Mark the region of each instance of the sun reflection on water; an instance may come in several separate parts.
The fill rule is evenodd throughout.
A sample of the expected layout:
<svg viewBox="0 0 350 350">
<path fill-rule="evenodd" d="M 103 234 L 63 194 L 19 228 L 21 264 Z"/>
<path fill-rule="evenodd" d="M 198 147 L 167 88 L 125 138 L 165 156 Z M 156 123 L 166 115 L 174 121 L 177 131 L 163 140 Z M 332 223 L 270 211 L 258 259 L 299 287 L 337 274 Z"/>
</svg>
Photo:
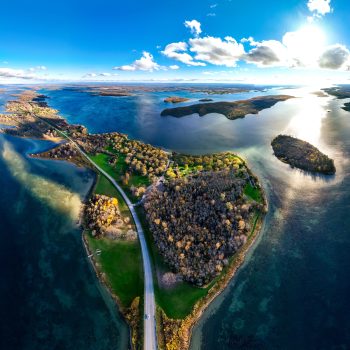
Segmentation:
<svg viewBox="0 0 350 350">
<path fill-rule="evenodd" d="M 326 107 L 330 99 L 326 97 L 319 97 L 309 91 L 305 91 L 305 94 L 299 98 L 295 103 L 299 104 L 300 108 L 299 112 L 292 118 L 283 133 L 293 136 L 308 142 L 317 147 L 321 147 L 321 135 L 322 121 L 327 115 Z"/>
</svg>

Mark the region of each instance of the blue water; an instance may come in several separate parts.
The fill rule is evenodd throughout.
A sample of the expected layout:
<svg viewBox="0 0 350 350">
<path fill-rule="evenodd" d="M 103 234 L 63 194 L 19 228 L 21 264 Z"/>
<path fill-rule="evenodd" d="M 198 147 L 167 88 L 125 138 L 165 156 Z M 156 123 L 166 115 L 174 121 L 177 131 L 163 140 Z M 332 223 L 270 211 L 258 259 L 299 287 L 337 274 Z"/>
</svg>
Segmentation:
<svg viewBox="0 0 350 350">
<path fill-rule="evenodd" d="M 81 241 L 81 231 L 77 224 L 79 205 L 91 186 L 93 179 L 91 172 L 64 162 L 45 161 L 29 159 L 26 154 L 48 148 L 52 143 L 28 140 L 0 135 L 0 166 L 1 170 L 0 183 L 1 192 L 0 201 L 0 310 L 1 314 L 0 333 L 0 349 L 22 349 L 34 350 L 41 349 L 126 349 L 128 342 L 128 330 L 117 311 L 114 303 L 99 283 L 91 269 Z"/>
<path fill-rule="evenodd" d="M 152 144 L 179 151 L 198 153 L 232 150 L 246 158 L 251 168 L 260 178 L 269 200 L 269 209 L 261 235 L 240 271 L 223 294 L 219 296 L 204 314 L 194 331 L 191 349 L 350 349 L 350 303 L 349 299 L 350 285 L 349 279 L 350 267 L 349 251 L 350 247 L 350 161 L 350 114 L 341 109 L 343 102 L 313 95 L 313 89 L 269 89 L 264 94 L 279 93 L 289 94 L 299 97 L 278 104 L 256 116 L 248 116 L 243 119 L 231 121 L 220 115 L 214 114 L 203 117 L 193 115 L 179 119 L 160 116 L 161 110 L 169 106 L 162 101 L 168 95 L 191 96 L 191 103 L 207 95 L 186 92 L 166 93 L 140 93 L 131 97 L 99 97 L 76 91 L 49 90 L 43 91 L 50 96 L 49 104 L 60 111 L 70 122 L 84 124 L 93 132 L 119 131 Z M 270 142 L 278 133 L 287 133 L 311 142 L 335 159 L 337 174 L 333 177 L 311 176 L 280 162 L 273 156 Z M 231 100 L 245 98 L 263 94 L 252 92 L 242 94 L 222 96 L 209 96 L 217 100 Z M 117 335 L 121 328 L 115 323 L 113 328 Z M 83 331 L 76 338 L 82 338 Z M 107 318 L 105 324 L 110 324 Z"/>
<path fill-rule="evenodd" d="M 43 90 L 42 92 L 50 97 L 47 101 L 52 107 L 60 110 L 61 114 L 71 123 L 80 123 L 86 126 L 91 133 L 117 131 L 128 134 L 132 138 L 139 139 L 151 144 L 168 148 L 174 150 L 200 152 L 205 148 L 209 153 L 214 148 L 226 149 L 232 137 L 231 132 L 235 132 L 237 125 L 226 119 L 209 116 L 204 117 L 205 121 L 197 117 L 193 118 L 189 117 L 178 119 L 170 117 L 160 117 L 161 111 L 166 108 L 197 103 L 200 98 L 211 98 L 218 101 L 227 100 L 227 101 L 244 99 L 255 96 L 281 93 L 277 87 L 268 91 L 220 95 L 210 95 L 203 93 L 194 93 L 186 91 L 148 93 L 137 93 L 133 96 L 125 97 L 92 96 L 88 93 L 69 90 Z M 173 105 L 168 103 L 164 103 L 164 98 L 175 95 L 190 98 L 190 101 Z M 203 142 L 203 137 L 215 137 L 221 129 L 226 129 L 228 137 L 226 142 L 210 139 Z M 255 121 L 247 121 L 253 126 Z M 208 133 L 208 128 L 212 129 L 212 133 Z"/>
</svg>

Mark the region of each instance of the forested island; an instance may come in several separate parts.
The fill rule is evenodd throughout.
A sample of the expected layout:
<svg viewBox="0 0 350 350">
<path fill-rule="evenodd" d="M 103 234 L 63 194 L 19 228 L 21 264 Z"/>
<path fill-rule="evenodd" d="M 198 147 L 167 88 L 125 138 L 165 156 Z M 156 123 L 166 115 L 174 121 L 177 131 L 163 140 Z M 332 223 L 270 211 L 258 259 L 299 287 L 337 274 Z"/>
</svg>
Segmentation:
<svg viewBox="0 0 350 350">
<path fill-rule="evenodd" d="M 330 175 L 334 174 L 336 171 L 333 160 L 321 152 L 314 146 L 307 142 L 287 135 L 279 135 L 271 143 L 275 156 L 280 160 L 288 164 L 292 167 L 295 167 L 309 172 Z"/>
<path fill-rule="evenodd" d="M 231 120 L 243 118 L 248 114 L 258 114 L 261 110 L 269 108 L 275 105 L 276 103 L 287 100 L 294 97 L 287 95 L 272 95 L 270 96 L 264 96 L 256 97 L 246 100 L 227 102 L 220 102 L 206 103 L 194 104 L 189 106 L 185 106 L 166 109 L 161 112 L 161 116 L 172 116 L 178 118 L 194 114 L 198 114 L 200 117 L 212 113 L 217 113 L 222 114 Z"/>
</svg>

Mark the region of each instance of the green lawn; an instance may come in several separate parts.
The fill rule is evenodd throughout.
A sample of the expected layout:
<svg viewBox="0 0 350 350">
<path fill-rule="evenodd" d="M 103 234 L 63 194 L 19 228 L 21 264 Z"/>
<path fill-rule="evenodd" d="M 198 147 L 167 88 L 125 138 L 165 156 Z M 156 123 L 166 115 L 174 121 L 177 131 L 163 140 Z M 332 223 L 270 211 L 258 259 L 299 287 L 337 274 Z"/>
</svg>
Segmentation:
<svg viewBox="0 0 350 350">
<path fill-rule="evenodd" d="M 106 274 L 108 280 L 113 291 L 118 297 L 124 307 L 129 307 L 134 298 L 138 296 L 143 297 L 143 275 L 141 253 L 140 247 L 138 241 L 129 242 L 125 241 L 114 241 L 104 238 L 95 239 L 88 233 L 86 233 L 90 249 L 94 251 L 97 249 L 101 249 L 101 256 L 95 256 L 97 261 L 101 266 L 102 271 Z"/>
<path fill-rule="evenodd" d="M 124 307 L 128 307 L 136 296 L 140 296 L 143 300 L 143 278 L 142 259 L 140 246 L 138 240 L 130 242 L 126 241 L 116 241 L 105 238 L 100 238 L 96 239 L 89 234 L 85 232 L 91 251 L 101 249 L 102 252 L 100 256 L 94 256 L 101 265 L 101 270 L 105 273 L 113 291 L 119 298 Z M 98 174 L 97 182 L 93 193 L 106 195 L 117 198 L 120 211 L 122 216 L 129 216 L 133 224 L 133 220 L 131 214 L 123 198 L 117 190 L 105 176 Z"/>
<path fill-rule="evenodd" d="M 123 176 L 127 170 L 127 165 L 125 162 L 125 155 L 119 154 L 118 159 L 115 165 L 110 165 L 108 162 L 109 156 L 103 153 L 99 153 L 95 155 L 88 155 L 91 159 L 111 176 L 115 179 L 127 194 L 131 200 L 138 200 L 131 194 L 130 187 L 133 186 L 137 187 L 142 186 L 146 186 L 146 187 L 150 185 L 150 181 L 147 176 L 144 176 L 137 174 L 132 173 L 130 176 L 129 182 L 127 186 L 123 185 L 121 180 L 121 176 Z"/>
<path fill-rule="evenodd" d="M 249 183 L 247 183 L 244 189 L 244 194 L 248 197 L 259 203 L 263 202 L 262 201 L 262 196 L 261 192 L 258 188 L 254 187 Z"/>
<path fill-rule="evenodd" d="M 164 311 L 168 317 L 175 319 L 184 319 L 191 311 L 196 302 L 207 294 L 209 288 L 199 288 L 191 285 L 185 282 L 181 282 L 175 287 L 171 289 L 160 289 L 158 285 L 155 286 L 155 291 L 157 303 Z"/>
</svg>

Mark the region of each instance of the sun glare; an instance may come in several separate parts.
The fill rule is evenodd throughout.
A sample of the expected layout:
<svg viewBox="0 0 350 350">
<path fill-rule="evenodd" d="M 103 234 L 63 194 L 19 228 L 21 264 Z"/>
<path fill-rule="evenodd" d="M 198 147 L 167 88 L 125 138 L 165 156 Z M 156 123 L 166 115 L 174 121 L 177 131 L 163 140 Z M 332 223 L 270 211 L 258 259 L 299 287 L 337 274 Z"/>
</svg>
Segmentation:
<svg viewBox="0 0 350 350">
<path fill-rule="evenodd" d="M 298 30 L 294 32 L 290 32 L 286 34 L 283 40 L 284 44 L 288 47 L 288 49 L 292 54 L 292 56 L 299 60 L 301 64 L 308 65 L 313 65 L 317 60 L 319 56 L 323 50 L 325 46 L 326 41 L 326 37 L 324 31 L 319 27 L 315 25 L 310 24 L 302 27 Z"/>
</svg>

